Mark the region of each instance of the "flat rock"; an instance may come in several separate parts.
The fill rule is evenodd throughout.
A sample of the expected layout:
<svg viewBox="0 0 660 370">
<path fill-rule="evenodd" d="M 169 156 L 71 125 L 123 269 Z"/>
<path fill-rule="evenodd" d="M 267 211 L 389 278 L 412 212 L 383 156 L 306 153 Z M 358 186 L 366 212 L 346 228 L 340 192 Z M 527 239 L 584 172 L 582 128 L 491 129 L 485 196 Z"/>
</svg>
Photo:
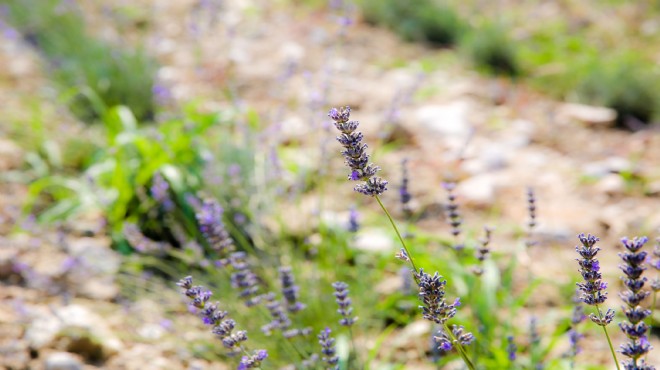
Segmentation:
<svg viewBox="0 0 660 370">
<path fill-rule="evenodd" d="M 395 249 L 393 239 L 386 233 L 379 229 L 364 229 L 359 234 L 352 246 L 356 249 L 363 251 L 370 252 L 386 253 L 390 252 L 394 253 Z"/>
<path fill-rule="evenodd" d="M 571 120 L 594 125 L 612 125 L 616 119 L 617 115 L 615 110 L 609 108 L 572 103 L 564 103 L 559 108 L 557 112 L 558 118 L 565 120 Z"/>
<path fill-rule="evenodd" d="M 45 365 L 45 370 L 83 370 L 83 364 L 77 357 L 70 353 L 64 352 L 57 352 L 48 355 L 44 361 Z"/>
<path fill-rule="evenodd" d="M 465 141 L 471 134 L 472 128 L 469 122 L 470 102 L 465 100 L 459 100 L 443 105 L 428 105 L 418 108 L 414 114 L 414 116 L 420 125 L 428 132 L 439 135 L 442 138 L 448 138 Z"/>
</svg>

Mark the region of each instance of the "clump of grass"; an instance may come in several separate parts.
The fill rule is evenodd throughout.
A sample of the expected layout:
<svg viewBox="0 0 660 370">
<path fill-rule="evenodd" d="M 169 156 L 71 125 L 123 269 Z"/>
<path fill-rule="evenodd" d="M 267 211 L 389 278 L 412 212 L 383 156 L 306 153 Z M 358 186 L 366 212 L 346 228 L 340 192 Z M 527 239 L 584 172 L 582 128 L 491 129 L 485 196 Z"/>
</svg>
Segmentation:
<svg viewBox="0 0 660 370">
<path fill-rule="evenodd" d="M 504 27 L 494 24 L 485 24 L 473 32 L 461 41 L 461 47 L 475 66 L 489 73 L 514 77 L 519 76 L 523 73 L 513 42 Z"/>
<path fill-rule="evenodd" d="M 6 14 L 8 20 L 22 35 L 25 40 L 39 51 L 45 59 L 54 79 L 68 99 L 70 108 L 77 117 L 85 121 L 91 121 L 100 117 L 106 109 L 118 105 L 127 105 L 139 120 L 152 119 L 154 114 L 153 90 L 156 62 L 140 48 L 128 48 L 124 46 L 113 45 L 89 34 L 85 21 L 75 3 L 56 0 L 9 0 L 4 3 L 8 10 Z"/>
</svg>

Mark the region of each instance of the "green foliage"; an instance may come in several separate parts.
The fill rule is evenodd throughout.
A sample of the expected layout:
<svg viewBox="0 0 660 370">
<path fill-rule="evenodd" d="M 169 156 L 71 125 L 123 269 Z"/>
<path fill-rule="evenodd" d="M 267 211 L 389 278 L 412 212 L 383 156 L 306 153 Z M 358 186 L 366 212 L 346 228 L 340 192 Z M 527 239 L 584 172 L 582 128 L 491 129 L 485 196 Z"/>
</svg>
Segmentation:
<svg viewBox="0 0 660 370">
<path fill-rule="evenodd" d="M 577 90 L 578 97 L 583 101 L 594 104 L 600 104 L 611 108 L 617 111 L 617 125 L 623 128 L 627 127 L 627 120 L 633 119 L 643 123 L 649 123 L 658 113 L 658 94 L 656 89 L 658 77 L 652 73 L 648 64 L 638 59 L 624 56 L 600 64 L 590 71 L 584 78 Z"/>
<path fill-rule="evenodd" d="M 513 77 L 521 75 L 522 71 L 514 44 L 503 27 L 495 24 L 487 24 L 475 30 L 467 37 L 462 40 L 461 47 L 476 67 L 490 73 L 504 75 Z"/>
<path fill-rule="evenodd" d="M 101 117 L 105 109 L 118 105 L 127 105 L 140 121 L 153 118 L 154 113 L 152 90 L 154 82 L 155 61 L 139 48 L 132 49 L 110 44 L 88 34 L 88 30 L 80 12 L 74 5 L 57 0 L 6 0 L 9 21 L 20 31 L 25 39 L 40 51 L 45 58 L 55 80 L 67 97 L 70 107 L 76 116 L 86 121 L 90 121 Z"/>
<path fill-rule="evenodd" d="M 398 0 L 362 0 L 360 4 L 366 21 L 373 24 L 384 25 L 397 33 L 404 39 L 410 41 L 424 41 L 434 45 L 445 46 L 450 46 L 455 44 L 467 28 L 465 24 L 455 11 L 447 5 L 430 0 L 417 0 L 414 6 Z"/>
<path fill-rule="evenodd" d="M 178 206 L 169 215 L 192 234 L 196 233 L 194 214 L 185 201 L 186 194 L 194 194 L 202 185 L 206 148 L 202 139 L 211 127 L 227 123 L 220 114 L 199 114 L 191 110 L 185 118 L 164 122 L 155 127 L 139 128 L 136 120 L 128 108 L 119 106 L 106 112 L 103 120 L 106 131 L 107 145 L 97 150 L 88 167 L 79 176 L 68 176 L 56 173 L 46 175 L 31 184 L 29 190 L 30 195 L 25 209 L 37 209 L 41 221 L 50 222 L 73 217 L 85 211 L 100 210 L 107 220 L 116 240 L 121 239 L 120 231 L 125 221 L 135 222 L 146 226 L 148 233 L 162 238 L 167 237 L 164 222 L 153 222 L 154 217 L 163 217 L 157 212 L 153 214 L 158 205 L 150 196 L 149 188 L 156 173 L 160 173 L 169 184 L 172 200 Z"/>
</svg>

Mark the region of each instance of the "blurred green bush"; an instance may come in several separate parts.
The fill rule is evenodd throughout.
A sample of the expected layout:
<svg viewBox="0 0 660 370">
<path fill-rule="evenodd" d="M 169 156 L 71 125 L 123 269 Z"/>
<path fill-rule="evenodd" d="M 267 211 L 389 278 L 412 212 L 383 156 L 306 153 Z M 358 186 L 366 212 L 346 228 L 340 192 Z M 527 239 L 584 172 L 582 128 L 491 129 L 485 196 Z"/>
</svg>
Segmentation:
<svg viewBox="0 0 660 370">
<path fill-rule="evenodd" d="M 398 34 L 404 39 L 410 41 L 421 41 L 440 46 L 451 46 L 457 43 L 460 37 L 469 28 L 451 7 L 431 0 L 417 0 L 414 6 L 398 0 L 362 0 L 360 4 L 366 21 L 372 24 L 386 26 Z"/>
<path fill-rule="evenodd" d="M 599 63 L 584 76 L 576 91 L 579 100 L 593 104 L 604 105 L 617 111 L 617 127 L 628 128 L 636 123 L 648 123 L 658 116 L 660 99 L 656 87 L 659 80 L 651 71 L 650 64 L 636 58 L 624 56 Z"/>
<path fill-rule="evenodd" d="M 487 23 L 472 32 L 461 41 L 461 48 L 476 67 L 490 73 L 514 77 L 522 74 L 521 66 L 517 56 L 517 52 L 513 42 L 507 33 L 505 28 L 499 25 L 491 23 Z"/>
<path fill-rule="evenodd" d="M 24 39 L 42 53 L 55 80 L 67 97 L 70 108 L 76 116 L 85 121 L 91 121 L 100 117 L 103 110 L 119 105 L 127 105 L 139 120 L 149 120 L 154 116 L 153 88 L 156 63 L 140 48 L 131 49 L 124 46 L 113 45 L 89 34 L 82 15 L 74 3 L 57 0 L 5 0 L 6 16 L 9 22 L 20 31 Z"/>
</svg>

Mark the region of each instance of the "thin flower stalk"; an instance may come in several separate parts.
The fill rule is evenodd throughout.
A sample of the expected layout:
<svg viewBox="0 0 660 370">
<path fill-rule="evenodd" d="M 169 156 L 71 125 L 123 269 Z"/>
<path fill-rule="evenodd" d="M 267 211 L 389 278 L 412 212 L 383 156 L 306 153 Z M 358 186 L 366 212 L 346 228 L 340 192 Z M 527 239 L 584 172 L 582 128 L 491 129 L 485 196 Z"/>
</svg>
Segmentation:
<svg viewBox="0 0 660 370">
<path fill-rule="evenodd" d="M 577 236 L 582 245 L 576 247 L 576 251 L 582 258 L 577 260 L 580 267 L 580 272 L 585 282 L 576 283 L 581 293 L 581 299 L 584 303 L 595 307 L 597 315 L 591 314 L 588 316 L 594 323 L 602 327 L 617 369 L 620 369 L 618 361 L 608 332 L 606 326 L 612 322 L 615 312 L 609 308 L 604 315 L 599 306 L 607 300 L 607 292 L 605 291 L 607 284 L 602 281 L 602 276 L 600 272 L 600 265 L 596 255 L 600 249 L 594 245 L 600 240 L 596 236 L 580 234 Z"/>
</svg>

